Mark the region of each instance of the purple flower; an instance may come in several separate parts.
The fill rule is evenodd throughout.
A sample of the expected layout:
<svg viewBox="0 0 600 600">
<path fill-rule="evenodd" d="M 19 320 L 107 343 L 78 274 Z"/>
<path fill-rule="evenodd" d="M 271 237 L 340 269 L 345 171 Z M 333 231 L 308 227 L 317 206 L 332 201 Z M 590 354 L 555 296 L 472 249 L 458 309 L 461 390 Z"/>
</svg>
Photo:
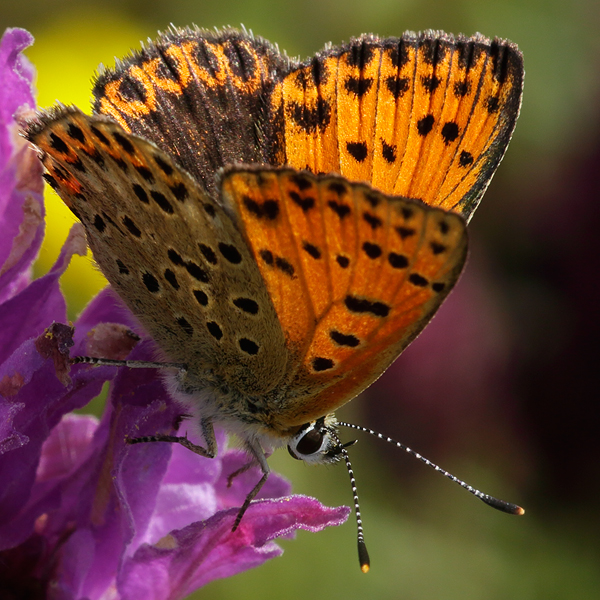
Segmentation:
<svg viewBox="0 0 600 600">
<path fill-rule="evenodd" d="M 18 29 L 9 29 L 3 37 L 0 46 L 0 232 L 0 303 L 10 298 L 29 283 L 29 269 L 41 245 L 44 230 L 43 185 L 41 177 L 41 165 L 19 132 L 15 118 L 30 116 L 35 107 L 31 86 L 33 67 L 20 52 L 33 42 L 29 32 Z"/>
<path fill-rule="evenodd" d="M 173 403 L 154 370 L 120 370 L 82 365 L 69 369 L 68 354 L 149 360 L 156 350 L 149 339 L 138 343 L 133 318 L 108 289 L 89 304 L 73 328 L 66 325 L 66 307 L 58 283 L 73 254 L 85 254 L 85 237 L 80 225 L 74 226 L 54 267 L 44 276 L 31 282 L 30 269 L 43 237 L 42 171 L 33 152 L 18 135 L 18 124 L 35 107 L 30 85 L 34 69 L 20 53 L 33 40 L 25 30 L 7 30 L 0 44 L 0 387 L 0 597 L 150 599 L 181 598 L 213 579 L 226 577 L 258 565 L 282 552 L 273 539 L 290 536 L 299 528 L 315 531 L 346 521 L 349 508 L 328 508 L 311 498 L 289 495 L 290 485 L 273 473 L 233 534 L 231 529 L 239 506 L 260 475 L 257 468 L 249 469 L 227 486 L 227 477 L 249 460 L 242 451 L 227 450 L 224 432 L 217 432 L 219 456 L 208 460 L 179 447 L 160 443 L 129 446 L 125 438 L 171 431 L 179 424 L 181 409 Z M 106 412 L 99 423 L 94 417 L 71 414 L 97 396 L 106 380 L 112 380 Z"/>
</svg>

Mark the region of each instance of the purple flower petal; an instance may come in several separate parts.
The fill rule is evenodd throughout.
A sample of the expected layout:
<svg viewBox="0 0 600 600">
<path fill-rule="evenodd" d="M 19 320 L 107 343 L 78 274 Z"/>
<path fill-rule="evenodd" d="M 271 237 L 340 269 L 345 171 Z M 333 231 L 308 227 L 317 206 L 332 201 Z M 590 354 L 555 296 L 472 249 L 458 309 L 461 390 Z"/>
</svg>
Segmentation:
<svg viewBox="0 0 600 600">
<path fill-rule="evenodd" d="M 23 541 L 33 532 L 35 522 L 42 514 L 51 512 L 60 506 L 63 491 L 56 486 L 50 486 L 47 481 L 36 481 L 42 446 L 45 441 L 64 415 L 85 405 L 100 392 L 104 379 L 111 375 L 109 368 L 99 369 L 95 372 L 79 369 L 73 371 L 71 384 L 67 387 L 59 380 L 54 362 L 51 358 L 44 360 L 37 350 L 35 340 L 28 340 L 11 357 L 0 366 L 0 381 L 19 379 L 20 387 L 17 393 L 6 399 L 3 410 L 8 412 L 12 407 L 11 425 L 4 433 L 0 458 L 0 481 L 11 483 L 0 487 L 0 549 L 9 548 Z"/>
<path fill-rule="evenodd" d="M 25 118 L 35 107 L 32 90 L 33 67 L 21 53 L 33 40 L 29 33 L 20 29 L 8 29 L 0 42 L 0 232 L 0 303 L 22 289 L 29 282 L 29 270 L 42 242 L 44 227 L 44 219 L 42 167 L 33 150 L 20 135 L 16 117 Z"/>
<path fill-rule="evenodd" d="M 125 325 L 134 330 L 138 330 L 139 326 L 131 313 L 122 302 L 111 288 L 108 287 L 103 290 L 92 300 L 79 317 L 77 321 L 78 328 L 82 328 L 86 331 L 99 322 L 110 323 L 117 323 Z"/>
<path fill-rule="evenodd" d="M 0 312 L 0 362 L 5 361 L 24 341 L 39 336 L 53 321 L 66 322 L 66 304 L 59 286 L 59 279 L 68 265 L 73 254 L 86 255 L 86 244 L 82 227 L 76 224 L 72 229 L 56 263 L 49 273 L 33 282 L 23 290 L 2 304 Z"/>
<path fill-rule="evenodd" d="M 0 125 L 4 126 L 12 120 L 15 112 L 22 106 L 27 105 L 30 109 L 35 109 L 35 102 L 32 91 L 32 83 L 35 72 L 34 67 L 21 52 L 33 43 L 33 36 L 24 29 L 14 28 L 8 28 L 0 41 L 0 79 L 3 83 L 0 87 Z M 4 157 L 10 150 L 9 139 L 2 135 L 0 139 L 0 151 Z"/>
<path fill-rule="evenodd" d="M 98 420 L 90 415 L 66 414 L 57 427 L 53 429 L 50 435 L 43 445 L 36 476 L 38 482 L 61 478 L 73 471 L 86 455 L 98 425 Z"/>
<path fill-rule="evenodd" d="M 17 295 L 0 306 L 0 395 L 0 412 L 7 417 L 3 425 L 0 441 L 0 481 L 11 481 L 10 485 L 0 487 L 0 549 L 15 546 L 32 533 L 36 519 L 43 513 L 55 508 L 60 499 L 60 490 L 48 490 L 46 485 L 34 485 L 42 444 L 64 415 L 85 405 L 100 392 L 103 382 L 116 374 L 113 368 L 105 367 L 93 370 L 82 365 L 72 370 L 70 386 L 65 387 L 65 369 L 57 370 L 57 357 L 46 352 L 39 354 L 44 342 L 49 342 L 43 328 L 54 320 L 66 320 L 65 304 L 58 282 L 73 254 L 85 252 L 85 243 L 81 227 L 75 225 L 55 265 L 47 275 L 33 282 Z M 76 354 L 83 354 L 88 330 L 78 327 L 78 341 L 74 348 Z M 85 325 L 92 327 L 96 324 L 89 316 Z M 64 346 L 65 339 L 55 339 L 54 343 Z M 41 341 L 32 337 L 42 335 Z"/>
<path fill-rule="evenodd" d="M 185 597 L 193 591 L 215 579 L 227 577 L 257 566 L 283 552 L 272 540 L 278 537 L 288 537 L 297 529 L 320 531 L 326 527 L 343 523 L 348 518 L 349 508 L 343 507 L 328 509 L 314 499 L 301 496 L 283 498 L 253 502 L 237 531 L 232 532 L 231 528 L 237 513 L 236 508 L 220 512 L 206 521 L 195 523 L 181 530 L 172 532 L 154 545 L 144 545 L 123 565 L 118 581 L 118 589 L 123 600 L 134 600 L 138 598 L 149 600 L 174 600 Z"/>
</svg>

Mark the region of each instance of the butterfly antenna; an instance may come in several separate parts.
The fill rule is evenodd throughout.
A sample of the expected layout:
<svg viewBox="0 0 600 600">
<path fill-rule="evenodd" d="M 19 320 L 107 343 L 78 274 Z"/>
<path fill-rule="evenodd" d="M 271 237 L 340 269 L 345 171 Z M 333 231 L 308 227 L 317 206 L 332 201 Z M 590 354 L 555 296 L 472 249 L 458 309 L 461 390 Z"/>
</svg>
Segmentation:
<svg viewBox="0 0 600 600">
<path fill-rule="evenodd" d="M 363 573 L 367 573 L 370 568 L 370 559 L 364 539 L 364 534 L 357 490 L 356 481 L 349 456 L 346 447 L 355 443 L 355 441 L 343 445 L 335 433 L 334 431 L 329 431 L 337 443 L 336 453 L 342 455 L 345 461 L 351 484 L 352 491 L 357 525 L 357 543 L 360 568 Z"/>
<path fill-rule="evenodd" d="M 337 425 L 349 428 L 370 434 L 382 440 L 392 444 L 437 471 L 475 496 L 491 507 L 506 513 L 516 515 L 522 515 L 526 512 L 522 507 L 496 498 L 486 494 L 468 484 L 437 465 L 407 446 L 371 429 L 356 425 L 344 422 L 337 422 Z"/>
</svg>

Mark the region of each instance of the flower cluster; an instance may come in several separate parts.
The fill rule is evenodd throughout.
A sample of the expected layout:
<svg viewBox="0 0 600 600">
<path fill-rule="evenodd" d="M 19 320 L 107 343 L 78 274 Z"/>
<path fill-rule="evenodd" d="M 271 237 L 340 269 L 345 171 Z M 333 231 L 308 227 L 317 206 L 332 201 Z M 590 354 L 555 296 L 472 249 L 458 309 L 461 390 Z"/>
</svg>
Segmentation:
<svg viewBox="0 0 600 600">
<path fill-rule="evenodd" d="M 43 239 L 44 219 L 41 167 L 34 152 L 20 136 L 18 123 L 31 115 L 35 105 L 31 89 L 33 68 L 21 53 L 33 40 L 24 30 L 12 29 L 3 34 L 0 48 L 0 596 L 73 599 L 179 599 L 208 582 L 254 567 L 282 552 L 273 539 L 291 536 L 297 528 L 315 531 L 346 521 L 349 508 L 328 508 L 311 498 L 289 495 L 290 484 L 273 473 L 235 532 L 230 531 L 240 505 L 261 474 L 253 467 L 227 485 L 227 477 L 249 460 L 243 451 L 227 450 L 224 432 L 218 432 L 219 456 L 211 461 L 169 444 L 125 444 L 126 437 L 171 431 L 179 422 L 181 409 L 173 403 L 155 372 L 82 365 L 69 369 L 68 355 L 93 355 L 112 358 L 152 359 L 154 349 L 150 340 L 139 341 L 134 320 L 109 290 L 99 293 L 72 327 L 66 325 L 66 304 L 59 287 L 59 279 L 74 254 L 85 254 L 85 238 L 81 225 L 74 226 L 53 268 L 42 278 L 31 280 L 31 267 Z M 112 381 L 106 411 L 100 423 L 94 417 L 72 414 L 99 394 L 107 380 Z"/>
</svg>

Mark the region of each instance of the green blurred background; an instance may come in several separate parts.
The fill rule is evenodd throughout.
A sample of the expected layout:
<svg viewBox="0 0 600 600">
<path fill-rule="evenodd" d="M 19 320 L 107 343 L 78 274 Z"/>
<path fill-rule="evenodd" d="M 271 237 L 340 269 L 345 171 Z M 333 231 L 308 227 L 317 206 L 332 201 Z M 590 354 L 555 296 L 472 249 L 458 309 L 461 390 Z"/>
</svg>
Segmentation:
<svg viewBox="0 0 600 600">
<path fill-rule="evenodd" d="M 109 64 L 172 23 L 181 26 L 194 23 L 207 28 L 241 24 L 276 43 L 290 55 L 308 57 L 330 41 L 336 44 L 365 31 L 395 37 L 405 30 L 442 29 L 449 32 L 504 37 L 518 43 L 525 56 L 526 75 L 523 108 L 510 149 L 471 226 L 471 258 L 463 279 L 427 330 L 375 386 L 339 413 L 340 417 L 379 429 L 411 446 L 484 491 L 524 505 L 528 513 L 520 519 L 495 512 L 398 451 L 363 438 L 352 451 L 373 570 L 364 576 L 357 567 L 354 523 L 318 534 L 300 532 L 295 540 L 282 542 L 286 554 L 257 569 L 205 587 L 194 598 L 295 598 L 440 600 L 597 599 L 600 593 L 599 495 L 600 491 L 600 405 L 598 401 L 600 257 L 596 243 L 600 229 L 600 3 L 596 0 L 368 0 L 318 0 L 287 2 L 280 0 L 159 1 L 149 0 L 4 0 L 0 9 L 0 27 L 17 26 L 29 29 L 37 40 L 27 54 L 37 67 L 39 104 L 44 107 L 58 100 L 89 110 L 92 74 L 100 63 Z M 312 495 L 331 505 L 351 503 L 350 488 L 344 468 L 310 468 L 279 452 L 271 460 L 272 467 L 292 479 L 295 491 Z M 63 281 L 73 319 L 104 282 L 88 259 L 76 259 Z M 37 265 L 38 275 L 49 269 L 74 219 L 48 191 L 49 221 L 47 239 Z"/>
</svg>

